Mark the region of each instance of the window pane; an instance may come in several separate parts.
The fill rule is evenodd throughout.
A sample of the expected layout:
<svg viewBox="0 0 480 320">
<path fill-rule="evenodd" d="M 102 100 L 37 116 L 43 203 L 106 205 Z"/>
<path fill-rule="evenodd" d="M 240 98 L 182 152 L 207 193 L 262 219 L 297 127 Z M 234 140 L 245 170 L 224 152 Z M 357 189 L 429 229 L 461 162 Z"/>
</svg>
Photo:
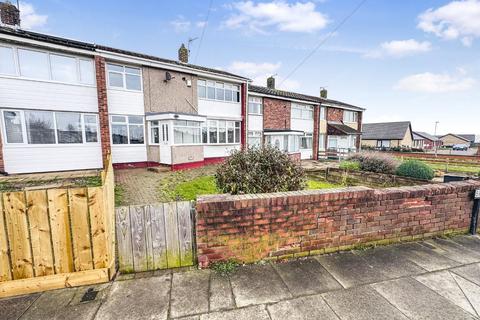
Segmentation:
<svg viewBox="0 0 480 320">
<path fill-rule="evenodd" d="M 226 122 L 224 121 L 220 121 L 218 122 L 219 126 L 219 143 L 226 143 Z"/>
<path fill-rule="evenodd" d="M 130 74 L 139 75 L 140 75 L 140 69 L 138 68 L 125 67 L 125 72 Z"/>
<path fill-rule="evenodd" d="M 16 75 L 14 56 L 13 48 L 5 47 L 0 47 L 0 74 L 15 75 Z"/>
<path fill-rule="evenodd" d="M 77 82 L 77 75 L 76 60 L 75 58 L 50 54 L 50 58 L 52 70 L 52 76 L 53 80 L 67 82 Z"/>
<path fill-rule="evenodd" d="M 4 111 L 4 118 L 6 133 L 6 139 L 8 143 L 23 143 L 22 125 L 20 112 L 16 111 Z"/>
<path fill-rule="evenodd" d="M 20 69 L 21 76 L 36 78 L 41 79 L 50 79 L 49 74 L 48 58 L 46 53 L 22 49 L 18 49 L 18 53 Z"/>
<path fill-rule="evenodd" d="M 206 81 L 204 80 L 198 80 L 197 83 L 198 86 L 206 86 Z"/>
<path fill-rule="evenodd" d="M 143 125 L 130 125 L 129 128 L 130 140 L 130 144 L 143 144 L 144 142 L 144 129 Z"/>
<path fill-rule="evenodd" d="M 27 131 L 28 143 L 33 144 L 55 144 L 54 120 L 52 112 L 38 111 L 26 111 L 25 114 L 26 127 Z"/>
<path fill-rule="evenodd" d="M 141 77 L 136 75 L 134 75 L 126 74 L 126 88 L 129 90 L 135 90 L 140 91 L 141 89 Z"/>
<path fill-rule="evenodd" d="M 206 87 L 202 86 L 198 86 L 198 97 L 201 98 L 206 98 Z"/>
<path fill-rule="evenodd" d="M 159 127 L 155 127 L 151 128 L 151 142 L 155 144 L 158 144 L 160 140 L 159 137 Z"/>
<path fill-rule="evenodd" d="M 232 101 L 233 97 L 232 91 L 228 89 L 226 89 L 225 92 L 225 101 Z"/>
<path fill-rule="evenodd" d="M 143 117 L 141 116 L 128 116 L 129 123 L 132 124 L 143 124 Z"/>
<path fill-rule="evenodd" d="M 209 143 L 217 143 L 217 122 L 215 121 L 210 121 L 209 124 Z"/>
<path fill-rule="evenodd" d="M 123 66 L 115 65 L 111 64 L 107 64 L 107 70 L 110 71 L 114 71 L 123 73 L 124 71 L 124 70 Z"/>
<path fill-rule="evenodd" d="M 113 125 L 112 126 L 112 143 L 115 144 L 128 144 L 127 130 L 127 126 L 126 124 L 122 125 L 115 124 Z"/>
<path fill-rule="evenodd" d="M 82 143 L 83 141 L 82 137 L 81 118 L 81 114 L 77 113 L 56 113 L 57 134 L 58 142 L 62 144 L 73 143 Z"/>
<path fill-rule="evenodd" d="M 115 122 L 126 123 L 126 117 L 124 116 L 112 116 L 112 122 Z"/>
<path fill-rule="evenodd" d="M 85 130 L 86 142 L 98 142 L 98 134 L 97 117 L 94 115 L 84 115 Z"/>
<path fill-rule="evenodd" d="M 207 87 L 207 94 L 208 99 L 215 99 L 215 88 L 213 87 Z"/>
<path fill-rule="evenodd" d="M 123 88 L 123 75 L 118 73 L 109 72 L 109 86 Z"/>
<path fill-rule="evenodd" d="M 227 142 L 230 143 L 234 143 L 234 126 L 235 126 L 234 122 L 228 122 L 227 125 L 228 126 L 227 131 Z"/>
<path fill-rule="evenodd" d="M 235 143 L 239 143 L 240 141 L 240 122 L 235 122 Z"/>
<path fill-rule="evenodd" d="M 81 83 L 89 84 L 93 85 L 95 80 L 94 70 L 93 66 L 93 62 L 90 60 L 80 60 L 79 65 L 80 63 L 80 79 Z"/>
</svg>

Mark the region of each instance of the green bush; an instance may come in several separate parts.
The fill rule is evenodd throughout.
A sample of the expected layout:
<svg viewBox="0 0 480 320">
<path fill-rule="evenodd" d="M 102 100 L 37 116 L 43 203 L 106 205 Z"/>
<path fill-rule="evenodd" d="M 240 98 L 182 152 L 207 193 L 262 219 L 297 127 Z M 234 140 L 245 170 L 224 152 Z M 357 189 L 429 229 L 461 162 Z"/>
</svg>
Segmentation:
<svg viewBox="0 0 480 320">
<path fill-rule="evenodd" d="M 423 162 L 416 160 L 407 160 L 400 165 L 397 170 L 397 175 L 401 176 L 408 177 L 425 180 L 432 180 L 434 177 L 434 170 L 429 166 Z"/>
<path fill-rule="evenodd" d="M 367 151 L 363 152 L 356 153 L 348 157 L 347 161 L 354 161 L 359 163 L 361 170 L 371 172 L 389 174 L 394 174 L 398 166 L 398 162 L 394 157 L 384 153 L 378 152 Z"/>
<path fill-rule="evenodd" d="M 250 148 L 246 150 L 239 151 L 235 151 L 223 164 L 219 166 L 215 174 L 216 184 L 219 190 L 224 193 L 237 194 L 264 193 L 302 190 L 305 186 L 305 176 L 303 168 L 295 162 L 286 154 L 276 148 L 266 146 L 262 148 Z"/>
<path fill-rule="evenodd" d="M 351 171 L 357 171 L 361 170 L 361 167 L 359 162 L 357 161 L 342 161 L 339 166 L 340 169 Z"/>
</svg>

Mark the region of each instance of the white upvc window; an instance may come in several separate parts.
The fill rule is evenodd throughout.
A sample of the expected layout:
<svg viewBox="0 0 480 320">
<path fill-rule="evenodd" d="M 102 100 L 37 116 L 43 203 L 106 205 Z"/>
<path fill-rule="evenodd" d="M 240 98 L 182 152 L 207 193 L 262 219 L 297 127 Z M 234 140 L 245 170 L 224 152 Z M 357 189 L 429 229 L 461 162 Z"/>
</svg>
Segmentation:
<svg viewBox="0 0 480 320">
<path fill-rule="evenodd" d="M 357 112 L 344 110 L 343 117 L 343 121 L 346 122 L 354 123 L 358 122 L 358 114 Z"/>
<path fill-rule="evenodd" d="M 131 144 L 136 145 L 145 143 L 144 136 L 144 117 L 135 115 L 112 115 L 110 119 L 111 119 L 111 132 L 112 144 L 117 145 L 124 145 Z"/>
<path fill-rule="evenodd" d="M 149 123 L 150 129 L 150 133 L 149 144 L 154 145 L 158 145 L 161 143 L 165 144 L 168 143 L 169 139 L 169 124 L 164 122 L 163 123 L 156 120 L 154 121 L 150 121 Z"/>
<path fill-rule="evenodd" d="M 262 115 L 263 113 L 263 109 L 262 98 L 258 97 L 254 97 L 250 96 L 248 100 L 248 114 L 255 115 Z"/>
<path fill-rule="evenodd" d="M 207 120 L 202 126 L 201 130 L 202 134 L 202 143 L 207 144 L 235 144 L 240 143 L 240 121 L 216 120 Z"/>
<path fill-rule="evenodd" d="M 142 91 L 142 76 L 141 69 L 136 67 L 127 66 L 110 63 L 107 63 L 108 80 L 108 84 L 109 88 L 120 89 L 132 91 Z"/>
<path fill-rule="evenodd" d="M 313 106 L 300 104 L 296 103 L 292 103 L 291 111 L 291 115 L 292 119 L 294 119 L 313 120 L 314 108 Z"/>
<path fill-rule="evenodd" d="M 240 87 L 239 85 L 221 82 L 202 79 L 197 80 L 197 91 L 199 99 L 232 102 L 237 103 L 241 101 L 240 94 Z"/>
<path fill-rule="evenodd" d="M 320 120 L 326 120 L 326 107 L 320 107 L 320 115 L 319 113 Z"/>
<path fill-rule="evenodd" d="M 303 137 L 302 135 L 300 138 L 300 149 L 312 149 L 313 147 L 313 133 L 305 133 Z"/>
<path fill-rule="evenodd" d="M 12 110 L 6 109 L 2 111 L 2 115 L 5 141 L 6 145 L 20 145 L 24 144 L 33 145 L 68 144 L 99 143 L 98 115 L 73 112 L 58 112 L 39 110 Z"/>
<path fill-rule="evenodd" d="M 251 147 L 258 147 L 262 145 L 262 132 L 260 131 L 248 131 L 248 146 Z"/>
<path fill-rule="evenodd" d="M 179 120 L 175 120 L 173 125 L 174 135 L 174 144 L 201 144 L 201 122 L 195 121 Z"/>
<path fill-rule="evenodd" d="M 295 153 L 300 151 L 299 136 L 297 135 L 266 135 L 265 142 L 266 144 L 276 148 L 282 151 L 290 153 Z"/>
<path fill-rule="evenodd" d="M 324 134 L 319 134 L 319 151 L 325 151 L 326 137 L 326 135 Z"/>
<path fill-rule="evenodd" d="M 390 140 L 377 140 L 377 147 L 380 148 L 390 148 Z"/>
<path fill-rule="evenodd" d="M 69 55 L 34 49 L 12 46 L 0 46 L 0 75 L 13 76 L 29 79 L 52 81 L 56 82 L 72 84 L 95 85 L 95 77 L 93 60 L 88 58 L 83 58 Z"/>
</svg>

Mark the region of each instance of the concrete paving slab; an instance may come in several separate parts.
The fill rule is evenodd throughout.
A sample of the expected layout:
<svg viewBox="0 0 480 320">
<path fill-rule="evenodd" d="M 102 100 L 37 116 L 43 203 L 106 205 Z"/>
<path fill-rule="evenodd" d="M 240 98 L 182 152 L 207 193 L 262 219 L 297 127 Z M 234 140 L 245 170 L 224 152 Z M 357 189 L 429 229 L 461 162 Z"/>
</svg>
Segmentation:
<svg viewBox="0 0 480 320">
<path fill-rule="evenodd" d="M 82 303 L 82 299 L 86 292 L 90 290 L 93 290 L 97 292 L 97 294 L 95 298 L 95 301 L 99 301 L 100 302 L 104 301 L 107 297 L 108 296 L 111 285 L 111 283 L 103 283 L 105 284 L 92 285 L 88 286 L 84 286 L 76 288 L 74 296 L 71 301 L 69 305 L 74 305 Z"/>
<path fill-rule="evenodd" d="M 237 306 L 242 307 L 252 305 L 276 302 L 292 297 L 286 286 L 271 265 L 251 265 L 238 268 L 236 272 L 231 275 L 230 279 L 235 300 Z"/>
<path fill-rule="evenodd" d="M 54 319 L 57 315 L 62 313 L 62 311 L 69 303 L 75 295 L 76 289 L 72 288 L 73 289 L 63 289 L 52 291 L 44 292 L 30 307 L 24 314 L 21 319 L 29 320 L 33 320 Z"/>
<path fill-rule="evenodd" d="M 476 264 L 473 264 L 456 268 L 451 269 L 450 271 L 455 273 L 468 280 L 480 286 L 480 263 Z"/>
<path fill-rule="evenodd" d="M 41 294 L 33 294 L 29 295 L 9 298 L 0 299 L 0 314 L 2 319 L 9 320 L 15 320 L 19 319 L 21 315 L 25 313 L 25 312 L 31 305 Z"/>
<path fill-rule="evenodd" d="M 333 320 L 338 320 L 338 318 L 332 310 L 326 303 L 320 295 L 315 295 L 313 296 L 308 296 L 280 302 L 272 305 L 267 306 L 268 311 L 272 320 L 308 320 L 312 319 Z"/>
<path fill-rule="evenodd" d="M 439 249 L 442 252 L 436 251 L 450 259 L 454 260 L 462 264 L 468 264 L 478 262 L 480 262 L 480 254 L 448 239 L 432 239 L 422 242 L 421 245 L 431 248 L 432 246 Z"/>
<path fill-rule="evenodd" d="M 228 311 L 216 312 L 200 316 L 200 320 L 270 320 L 269 316 L 266 310 L 264 305 L 257 305 L 259 306 L 254 306 Z"/>
<path fill-rule="evenodd" d="M 326 292 L 342 288 L 342 287 L 325 269 L 318 261 L 312 258 L 304 259 L 274 264 L 273 266 L 277 271 L 287 286 L 290 291 L 294 296 L 307 295 Z"/>
<path fill-rule="evenodd" d="M 456 261 L 450 259 L 439 253 L 434 251 L 434 248 L 430 248 L 423 246 L 418 243 L 408 243 L 395 246 L 395 248 L 397 251 L 398 255 L 404 259 L 408 259 L 426 270 L 431 272 L 454 267 L 460 265 L 460 263 Z"/>
<path fill-rule="evenodd" d="M 341 253 L 319 256 L 315 257 L 320 263 L 343 287 L 348 288 L 357 285 L 371 283 L 384 280 L 388 278 L 379 270 L 377 270 L 368 265 L 364 259 L 358 255 L 351 252 Z"/>
<path fill-rule="evenodd" d="M 173 274 L 170 312 L 170 316 L 175 318 L 209 312 L 209 292 L 210 270 L 195 270 L 197 271 L 192 271 Z"/>
<path fill-rule="evenodd" d="M 458 285 L 462 290 L 468 300 L 475 311 L 475 315 L 479 317 L 480 317 L 480 287 L 473 283 L 453 273 L 452 274 L 452 275 L 455 279 Z"/>
<path fill-rule="evenodd" d="M 415 279 L 444 297 L 471 314 L 476 316 L 476 313 L 469 301 L 462 290 L 457 283 L 453 275 L 447 270 L 438 272 L 426 274 L 415 277 Z"/>
<path fill-rule="evenodd" d="M 478 252 L 480 251 L 480 238 L 477 234 L 477 236 L 465 235 L 461 235 L 463 236 L 458 236 L 451 239 L 453 241 L 471 250 Z"/>
<path fill-rule="evenodd" d="M 111 287 L 107 301 L 102 304 L 95 318 L 96 320 L 123 319 L 127 320 L 134 319 L 167 319 L 171 276 L 167 275 L 162 277 L 155 277 L 122 281 L 114 282 Z"/>
<path fill-rule="evenodd" d="M 210 279 L 210 311 L 217 311 L 226 310 L 230 309 L 235 308 L 235 304 L 233 296 L 229 278 L 224 276 L 219 275 L 213 272 Z"/>
<path fill-rule="evenodd" d="M 447 319 L 452 320 L 459 319 L 475 319 L 470 314 L 454 304 L 447 299 L 441 296 L 419 282 L 411 278 L 404 278 L 375 284 L 371 286 L 384 297 L 393 305 L 409 318 L 418 319 Z"/>
<path fill-rule="evenodd" d="M 409 319 L 393 306 L 373 289 L 369 286 L 363 286 L 361 287 L 327 293 L 322 295 L 328 304 L 339 317 L 343 320 L 362 320 L 381 319 L 390 320 L 395 319 L 404 320 Z"/>
<path fill-rule="evenodd" d="M 95 315 L 101 304 L 100 300 L 95 302 L 84 303 L 73 305 L 69 305 L 59 310 L 55 317 L 55 320 L 90 320 L 94 319 Z"/>
<path fill-rule="evenodd" d="M 425 270 L 404 257 L 397 252 L 394 246 L 383 246 L 372 249 L 355 252 L 360 256 L 373 268 L 383 273 L 387 279 L 391 279 L 423 273 Z"/>
</svg>

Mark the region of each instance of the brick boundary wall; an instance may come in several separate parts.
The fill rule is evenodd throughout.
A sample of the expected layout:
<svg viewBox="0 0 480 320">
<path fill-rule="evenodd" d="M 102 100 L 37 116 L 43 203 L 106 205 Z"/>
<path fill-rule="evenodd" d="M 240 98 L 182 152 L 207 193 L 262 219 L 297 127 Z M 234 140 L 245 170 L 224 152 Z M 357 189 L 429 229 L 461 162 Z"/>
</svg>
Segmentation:
<svg viewBox="0 0 480 320">
<path fill-rule="evenodd" d="M 100 134 L 102 151 L 102 155 L 104 167 L 106 163 L 108 155 L 112 154 L 111 153 L 110 135 L 107 93 L 106 80 L 105 59 L 99 56 L 95 56 L 95 68 L 96 72 L 97 92 L 99 118 Z"/>
<path fill-rule="evenodd" d="M 350 249 L 360 245 L 372 243 L 385 244 L 393 242 L 420 239 L 442 234 L 466 232 L 469 228 L 473 205 L 473 193 L 476 188 L 480 188 L 480 181 L 469 181 L 411 187 L 403 187 L 378 190 L 362 187 L 332 190 L 316 190 L 282 193 L 234 196 L 228 195 L 206 196 L 199 198 L 196 205 L 197 217 L 196 221 L 198 261 L 201 267 L 206 267 L 212 262 L 230 259 L 235 259 L 241 262 L 250 263 L 265 259 L 281 259 L 306 256 Z"/>
</svg>

